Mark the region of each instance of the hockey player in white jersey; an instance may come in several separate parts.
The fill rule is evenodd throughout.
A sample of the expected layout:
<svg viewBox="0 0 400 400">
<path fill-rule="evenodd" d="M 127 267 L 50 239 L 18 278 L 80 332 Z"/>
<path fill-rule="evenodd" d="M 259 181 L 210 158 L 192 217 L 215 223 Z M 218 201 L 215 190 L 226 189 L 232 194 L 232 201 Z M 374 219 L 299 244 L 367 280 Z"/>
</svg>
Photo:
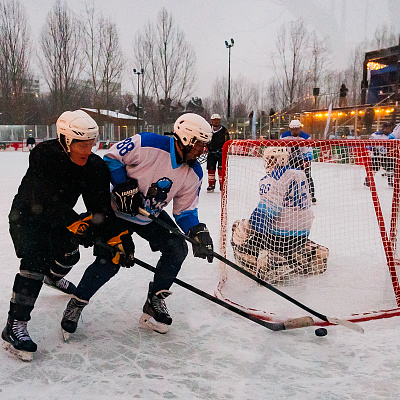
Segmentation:
<svg viewBox="0 0 400 400">
<path fill-rule="evenodd" d="M 204 147 L 211 139 L 212 135 L 210 126 L 205 119 L 196 114 L 188 113 L 178 118 L 174 125 L 174 138 L 147 132 L 133 136 L 117 143 L 105 154 L 104 159 L 110 170 L 113 187 L 112 205 L 123 229 L 137 234 L 148 241 L 152 250 L 161 252 L 161 256 L 157 264 L 154 279 L 150 284 L 140 323 L 161 333 L 166 333 L 172 320 L 165 303 L 165 298 L 171 294 L 169 290 L 185 259 L 188 251 L 185 240 L 163 228 L 147 217 L 140 214 L 140 208 L 172 226 L 177 226 L 164 209 L 172 200 L 174 219 L 183 232 L 197 241 L 199 245 L 193 245 L 193 253 L 195 257 L 207 258 L 208 262 L 213 261 L 213 243 L 205 224 L 199 222 L 197 205 L 203 176 L 201 167 L 196 158 L 203 154 Z M 119 267 L 111 262 L 112 255 L 102 248 L 95 248 L 97 257 L 95 262 L 87 268 L 75 292 L 75 296 L 82 300 L 82 308 L 78 310 L 69 302 L 62 321 L 62 326 L 65 331 L 72 333 L 76 330 L 79 316 L 84 305 L 88 303 L 93 294 L 113 276 L 118 272 Z"/>
<path fill-rule="evenodd" d="M 289 162 L 289 153 L 285 147 L 266 147 L 263 152 L 266 174 L 259 182 L 260 201 L 249 218 L 234 222 L 231 245 L 232 244 L 236 261 L 262 279 L 271 283 L 285 280 L 290 274 L 297 273 L 307 274 L 326 270 L 327 249 L 317 245 L 308 239 L 314 217 L 311 207 L 311 197 L 306 175 L 303 170 L 290 167 Z"/>
</svg>

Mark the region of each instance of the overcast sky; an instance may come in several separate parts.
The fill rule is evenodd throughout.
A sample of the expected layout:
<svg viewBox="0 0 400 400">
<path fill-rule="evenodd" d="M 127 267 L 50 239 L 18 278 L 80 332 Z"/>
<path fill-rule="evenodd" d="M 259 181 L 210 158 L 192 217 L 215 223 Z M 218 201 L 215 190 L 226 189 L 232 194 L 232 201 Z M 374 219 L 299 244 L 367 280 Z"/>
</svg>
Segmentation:
<svg viewBox="0 0 400 400">
<path fill-rule="evenodd" d="M 122 47 L 128 61 L 128 69 L 122 89 L 133 92 L 131 70 L 140 67 L 132 64 L 132 41 L 136 32 L 143 29 L 145 23 L 156 18 L 158 12 L 164 7 L 173 15 L 176 24 L 185 33 L 186 39 L 195 49 L 197 60 L 197 88 L 194 95 L 204 98 L 211 94 L 211 87 L 217 77 L 228 76 L 228 51 L 223 43 L 233 37 L 235 43 L 231 51 L 231 75 L 233 79 L 241 75 L 253 82 L 266 83 L 273 76 L 270 59 L 279 29 L 285 23 L 301 17 L 310 29 L 329 39 L 333 57 L 332 69 L 342 69 L 346 67 L 351 51 L 354 47 L 366 38 L 371 40 L 377 27 L 384 23 L 391 25 L 400 33 L 400 0 L 230 0 L 149 0 L 145 1 L 123 0 L 94 0 L 95 6 L 117 23 Z M 27 12 L 33 39 L 37 40 L 48 13 L 56 0 L 20 0 Z M 68 6 L 76 13 L 83 13 L 83 0 L 68 0 Z"/>
</svg>

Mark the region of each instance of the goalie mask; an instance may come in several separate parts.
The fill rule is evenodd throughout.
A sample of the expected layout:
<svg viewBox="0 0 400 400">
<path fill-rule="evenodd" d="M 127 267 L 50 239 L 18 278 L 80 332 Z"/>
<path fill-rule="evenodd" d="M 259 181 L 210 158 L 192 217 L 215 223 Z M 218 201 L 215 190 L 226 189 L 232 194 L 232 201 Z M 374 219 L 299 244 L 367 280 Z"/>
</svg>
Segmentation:
<svg viewBox="0 0 400 400">
<path fill-rule="evenodd" d="M 182 154 L 183 161 L 189 165 L 193 165 L 196 161 L 197 157 L 203 153 L 204 145 L 210 142 L 212 137 L 212 132 L 209 124 L 202 116 L 192 113 L 187 113 L 179 117 L 174 124 L 174 135 Z"/>
<path fill-rule="evenodd" d="M 61 144 L 68 154 L 70 151 L 70 146 L 73 140 L 78 140 L 83 141 L 92 140 L 97 138 L 99 129 L 97 124 L 87 113 L 82 110 L 78 110 L 74 111 L 67 111 L 61 114 L 56 123 L 58 137 Z"/>
<path fill-rule="evenodd" d="M 268 173 L 278 168 L 284 167 L 284 166 L 288 165 L 289 159 L 289 154 L 286 147 L 266 147 L 263 152 L 262 156 L 265 163 L 265 171 Z"/>
</svg>

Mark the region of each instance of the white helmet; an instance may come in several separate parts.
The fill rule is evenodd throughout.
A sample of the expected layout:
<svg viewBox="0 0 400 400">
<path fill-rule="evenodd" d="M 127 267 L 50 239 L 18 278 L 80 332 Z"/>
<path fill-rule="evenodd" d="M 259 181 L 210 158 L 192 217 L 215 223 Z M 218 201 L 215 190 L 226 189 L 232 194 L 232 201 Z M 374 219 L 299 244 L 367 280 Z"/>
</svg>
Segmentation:
<svg viewBox="0 0 400 400">
<path fill-rule="evenodd" d="M 265 162 L 265 169 L 267 173 L 279 167 L 282 167 L 288 164 L 289 160 L 289 154 L 286 147 L 266 147 L 263 151 L 262 157 Z"/>
<path fill-rule="evenodd" d="M 396 125 L 391 134 L 392 135 L 393 135 L 395 139 L 400 139 L 400 124 Z"/>
<path fill-rule="evenodd" d="M 301 128 L 302 126 L 301 122 L 298 120 L 292 120 L 289 125 L 289 128 Z"/>
<path fill-rule="evenodd" d="M 84 141 L 89 140 L 96 139 L 98 135 L 98 125 L 87 113 L 82 110 L 78 110 L 74 111 L 67 111 L 61 114 L 56 123 L 58 137 L 60 142 L 68 153 L 73 140 L 80 140 Z"/>
<path fill-rule="evenodd" d="M 212 120 L 217 119 L 219 119 L 220 121 L 221 117 L 219 114 L 215 113 L 216 114 L 212 114 L 210 119 Z"/>
<path fill-rule="evenodd" d="M 197 140 L 206 143 L 210 142 L 212 137 L 212 133 L 211 128 L 209 124 L 204 118 L 197 114 L 192 113 L 188 113 L 180 116 L 176 121 L 174 125 L 174 132 L 175 136 L 179 139 L 183 146 L 190 146 L 194 144 Z"/>
</svg>

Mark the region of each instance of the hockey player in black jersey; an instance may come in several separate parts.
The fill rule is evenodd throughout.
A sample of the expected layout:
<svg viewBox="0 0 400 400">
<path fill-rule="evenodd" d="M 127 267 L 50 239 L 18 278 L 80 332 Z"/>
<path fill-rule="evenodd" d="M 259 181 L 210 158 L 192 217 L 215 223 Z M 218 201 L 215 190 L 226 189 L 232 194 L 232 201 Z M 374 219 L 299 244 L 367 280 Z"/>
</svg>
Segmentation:
<svg viewBox="0 0 400 400">
<path fill-rule="evenodd" d="M 110 172 L 102 159 L 91 152 L 98 134 L 98 125 L 88 114 L 81 110 L 64 112 L 57 121 L 57 129 L 58 139 L 50 140 L 38 144 L 30 153 L 28 169 L 14 198 L 9 216 L 9 227 L 17 257 L 20 258 L 20 269 L 14 280 L 7 323 L 2 333 L 6 348 L 24 360 L 30 361 L 37 347 L 28 332 L 27 325 L 42 286 L 43 282 L 67 294 L 74 294 L 75 286 L 64 277 L 79 260 L 79 243 L 89 248 L 97 238 L 108 242 L 114 235 L 113 245 L 120 245 L 124 242 L 126 252 L 130 254 L 133 261 L 133 245 L 130 235 L 113 234 L 115 217 L 110 205 Z M 85 216 L 78 215 L 73 209 L 81 195 L 88 212 Z"/>
</svg>

